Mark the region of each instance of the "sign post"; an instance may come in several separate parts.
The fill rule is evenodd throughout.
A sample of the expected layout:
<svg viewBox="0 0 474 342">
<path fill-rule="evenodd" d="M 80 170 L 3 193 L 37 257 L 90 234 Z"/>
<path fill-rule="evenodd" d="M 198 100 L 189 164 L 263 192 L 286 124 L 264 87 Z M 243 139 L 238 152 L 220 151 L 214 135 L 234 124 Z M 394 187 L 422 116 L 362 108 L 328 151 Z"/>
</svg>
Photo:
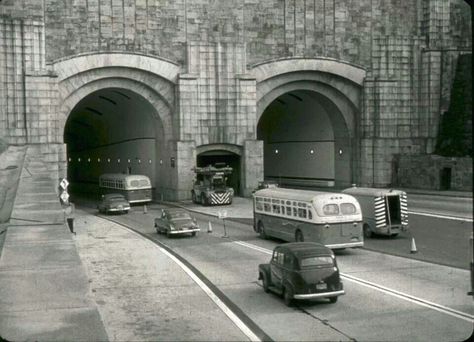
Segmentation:
<svg viewBox="0 0 474 342">
<path fill-rule="evenodd" d="M 225 210 L 221 210 L 223 211 L 218 211 L 218 217 L 222 219 L 223 220 L 224 234 L 222 237 L 223 238 L 228 238 L 229 236 L 227 234 L 225 223 L 225 219 L 227 216 L 227 211 Z"/>
</svg>

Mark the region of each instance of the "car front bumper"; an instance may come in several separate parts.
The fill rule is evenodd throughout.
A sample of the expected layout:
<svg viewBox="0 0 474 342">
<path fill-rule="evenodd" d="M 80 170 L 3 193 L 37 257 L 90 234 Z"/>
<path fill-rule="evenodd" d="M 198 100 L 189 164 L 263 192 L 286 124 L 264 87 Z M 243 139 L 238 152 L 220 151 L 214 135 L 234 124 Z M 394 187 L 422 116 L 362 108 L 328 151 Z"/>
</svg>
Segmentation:
<svg viewBox="0 0 474 342">
<path fill-rule="evenodd" d="M 303 294 L 296 294 L 293 296 L 295 300 L 296 299 L 310 299 L 323 298 L 334 297 L 345 294 L 345 291 L 343 290 L 337 290 L 339 291 L 334 291 L 321 293 Z"/>
<path fill-rule="evenodd" d="M 168 234 L 173 235 L 184 234 L 188 233 L 199 232 L 200 230 L 200 228 L 192 228 L 194 229 L 190 229 L 174 230 L 167 230 Z"/>
<path fill-rule="evenodd" d="M 107 208 L 107 211 L 110 212 L 119 212 L 126 211 L 130 210 L 130 207 L 125 207 L 121 208 Z"/>
</svg>

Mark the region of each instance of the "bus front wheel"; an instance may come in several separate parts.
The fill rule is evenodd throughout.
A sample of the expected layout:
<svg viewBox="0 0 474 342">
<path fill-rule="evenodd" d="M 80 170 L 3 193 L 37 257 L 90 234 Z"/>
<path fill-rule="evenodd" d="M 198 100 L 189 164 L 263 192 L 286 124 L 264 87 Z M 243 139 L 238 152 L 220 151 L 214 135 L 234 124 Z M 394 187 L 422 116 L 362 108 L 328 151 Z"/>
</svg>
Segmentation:
<svg viewBox="0 0 474 342">
<path fill-rule="evenodd" d="M 302 242 L 304 241 L 304 237 L 301 231 L 299 229 L 297 232 L 296 230 L 295 237 L 295 241 L 298 242 Z"/>
</svg>

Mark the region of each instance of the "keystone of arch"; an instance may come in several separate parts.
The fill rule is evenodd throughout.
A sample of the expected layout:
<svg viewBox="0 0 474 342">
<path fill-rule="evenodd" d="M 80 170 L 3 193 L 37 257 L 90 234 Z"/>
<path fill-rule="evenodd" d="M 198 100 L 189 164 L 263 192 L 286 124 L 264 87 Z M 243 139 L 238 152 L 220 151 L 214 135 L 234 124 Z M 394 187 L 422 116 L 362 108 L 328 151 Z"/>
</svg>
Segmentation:
<svg viewBox="0 0 474 342">
<path fill-rule="evenodd" d="M 249 74 L 256 79 L 257 84 L 265 81 L 271 78 L 284 74 L 301 71 L 317 71 L 332 74 L 348 80 L 358 85 L 362 86 L 366 73 L 365 69 L 350 63 L 338 60 L 327 58 L 288 58 L 286 59 L 274 60 L 258 64 L 250 68 Z"/>
<path fill-rule="evenodd" d="M 117 52 L 106 52 L 102 53 L 84 54 L 58 60 L 52 63 L 53 69 L 58 77 L 58 83 L 73 76 L 84 72 L 90 70 L 111 67 L 121 67 L 142 70 L 159 76 L 176 85 L 178 75 L 180 71 L 179 65 L 161 58 L 147 56 L 143 55 Z"/>
</svg>

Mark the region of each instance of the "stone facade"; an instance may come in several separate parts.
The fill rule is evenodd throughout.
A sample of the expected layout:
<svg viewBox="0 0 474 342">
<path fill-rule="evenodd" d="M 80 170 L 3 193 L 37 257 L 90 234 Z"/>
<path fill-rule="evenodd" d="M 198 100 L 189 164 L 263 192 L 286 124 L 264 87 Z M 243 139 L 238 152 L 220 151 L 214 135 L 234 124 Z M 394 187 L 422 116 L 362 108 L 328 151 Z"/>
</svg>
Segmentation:
<svg viewBox="0 0 474 342">
<path fill-rule="evenodd" d="M 454 158 L 435 155 L 421 155 L 414 154 L 410 155 L 399 155 L 394 157 L 394 184 L 401 187 L 424 189 L 473 191 L 472 165 L 472 158 L 464 157 L 465 158 L 457 157 Z"/>
<path fill-rule="evenodd" d="M 344 96 L 353 124 L 346 137 L 340 139 L 346 148 L 351 145 L 351 157 L 340 165 L 351 168 L 351 181 L 361 185 L 385 186 L 392 182 L 392 162 L 395 154 L 407 155 L 433 152 L 440 116 L 449 106 L 449 97 L 457 56 L 472 51 L 471 14 L 468 6 L 463 0 L 419 0 L 397 1 L 373 0 L 352 1 L 334 0 L 244 0 L 240 1 L 184 0 L 66 0 L 24 1 L 4 0 L 0 2 L 0 135 L 11 144 L 39 144 L 58 155 L 58 172 L 65 172 L 64 127 L 70 104 L 94 84 L 127 86 L 138 80 L 150 94 L 160 113 L 166 113 L 162 143 L 167 147 L 157 159 L 167 161 L 175 157 L 176 165 L 160 172 L 166 176 L 158 191 L 170 198 L 185 198 L 192 178 L 187 159 L 195 158 L 197 146 L 227 144 L 238 148 L 243 165 L 253 165 L 254 170 L 241 169 L 242 193 L 247 195 L 263 176 L 263 148 L 256 135 L 259 111 L 267 93 L 276 89 L 271 82 L 258 78 L 267 65 L 275 67 L 278 60 L 288 60 L 288 66 L 278 68 L 271 81 L 282 80 L 282 88 L 303 79 L 308 84 L 323 84 Z M 319 68 L 325 60 L 334 61 L 336 66 L 351 65 L 362 77 L 360 84 L 334 70 Z"/>
</svg>

